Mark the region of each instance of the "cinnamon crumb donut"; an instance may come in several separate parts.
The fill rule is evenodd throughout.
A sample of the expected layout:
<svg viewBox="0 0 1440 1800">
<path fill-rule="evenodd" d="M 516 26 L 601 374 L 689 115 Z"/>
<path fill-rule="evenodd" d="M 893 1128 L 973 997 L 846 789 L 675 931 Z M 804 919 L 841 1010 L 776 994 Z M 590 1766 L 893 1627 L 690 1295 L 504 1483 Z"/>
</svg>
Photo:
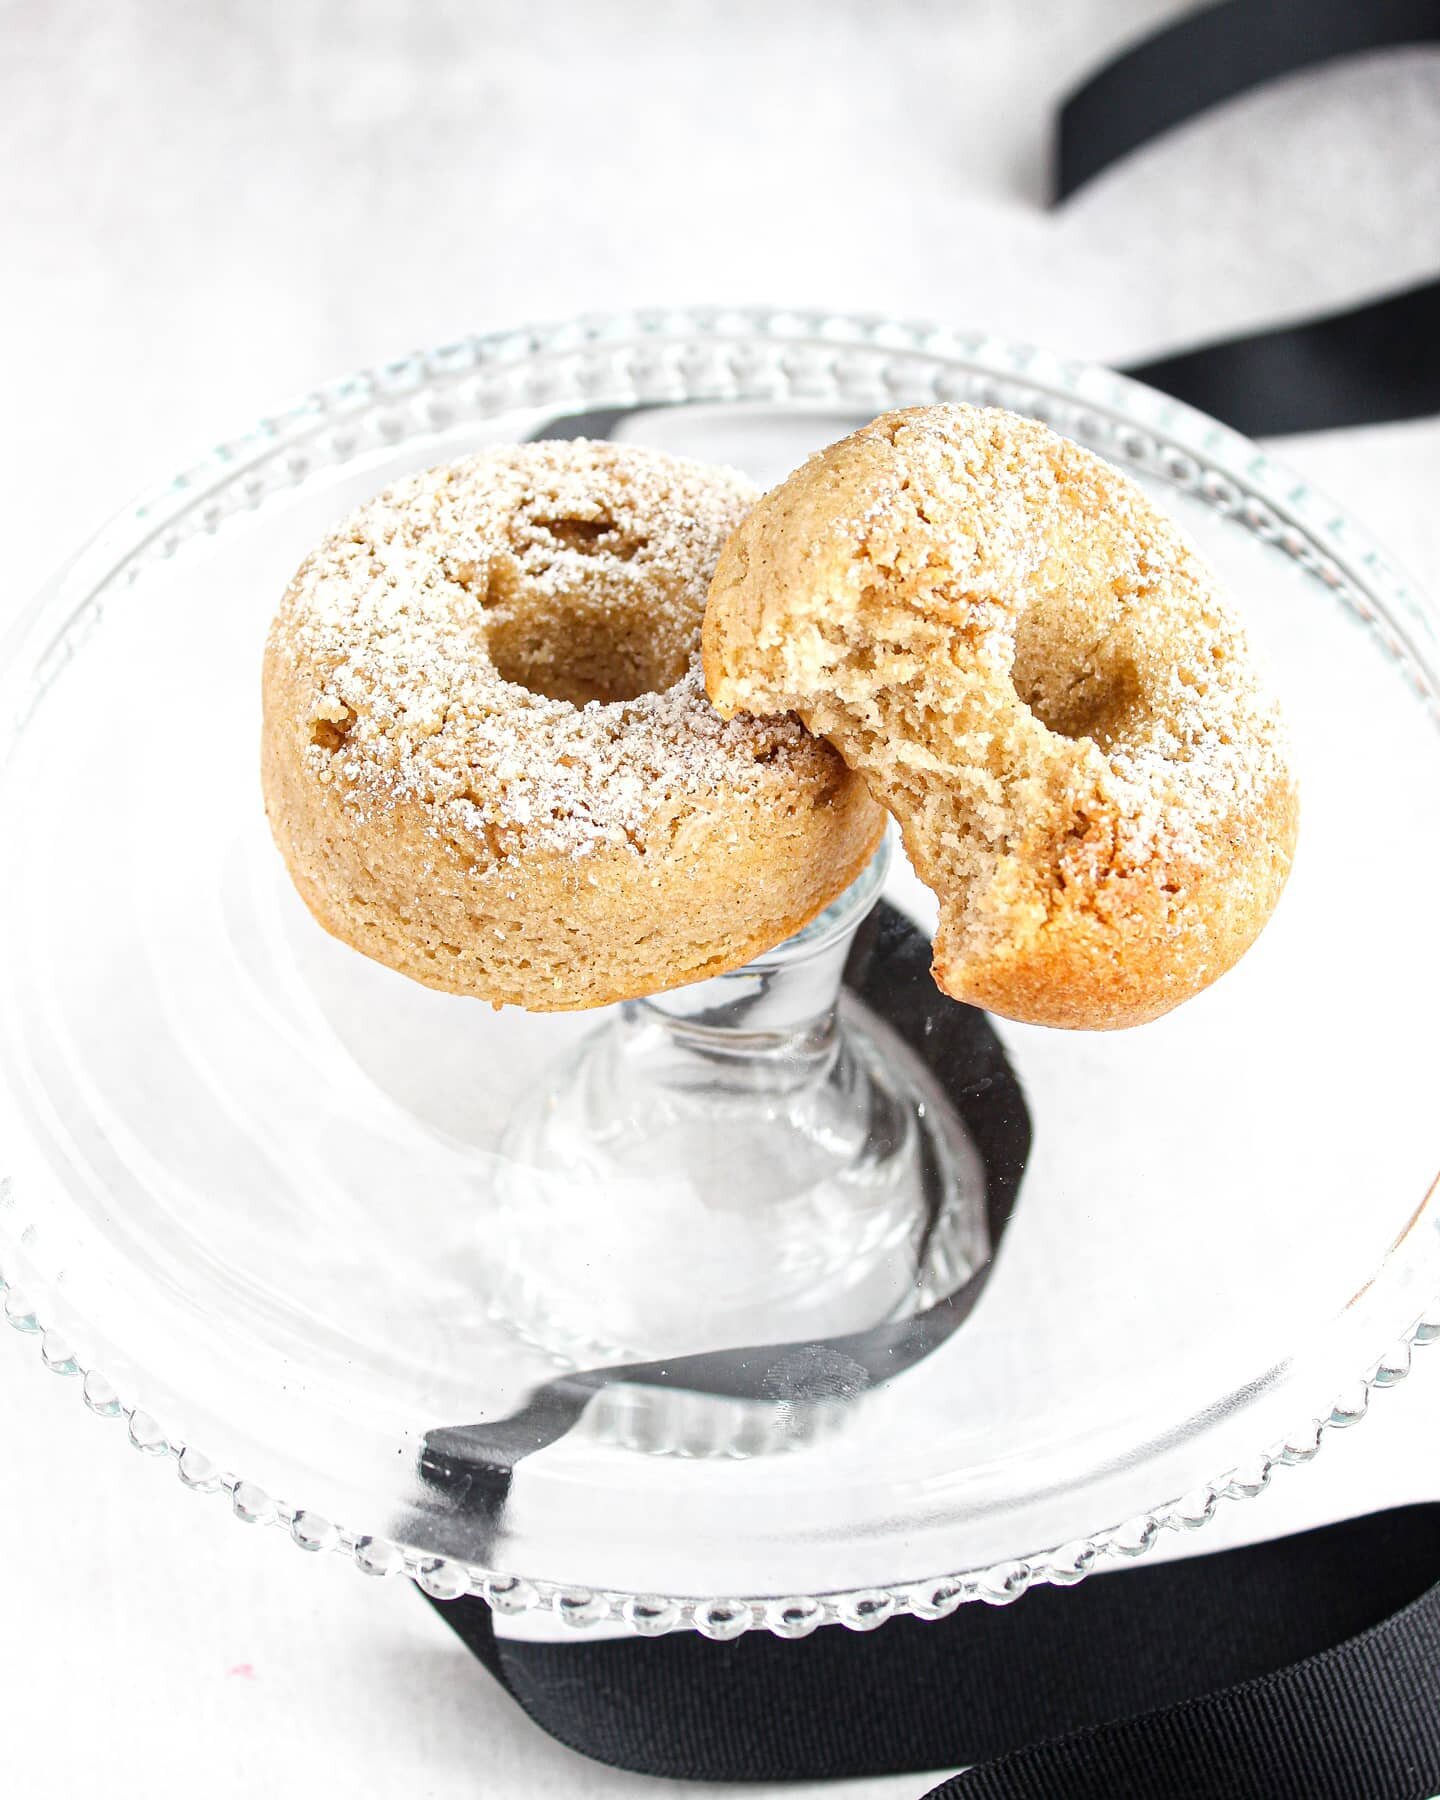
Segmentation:
<svg viewBox="0 0 1440 1800">
<path fill-rule="evenodd" d="M 761 501 L 726 543 L 711 586 L 703 639 L 707 691 L 724 717 L 791 711 L 834 745 L 900 822 L 911 861 L 941 903 L 933 974 L 946 993 L 1018 1020 L 1061 1027 L 1122 1027 L 1152 1019 L 1204 988 L 1235 963 L 1268 921 L 1291 867 L 1299 807 L 1278 709 L 1258 680 L 1243 635 L 1208 570 L 1172 525 L 1123 473 L 1039 424 L 999 410 L 955 405 L 891 412 L 818 454 Z"/>
<path fill-rule="evenodd" d="M 264 661 L 263 785 L 270 826 L 299 892 L 324 928 L 366 954 L 432 987 L 544 1011 L 594 1006 L 687 983 L 741 964 L 796 930 L 847 886 L 877 847 L 885 817 L 837 754 L 790 717 L 721 721 L 704 694 L 697 650 L 706 588 L 720 546 L 756 493 L 738 474 L 632 448 L 574 440 L 486 451 L 407 480 L 363 506 L 304 562 L 270 630 Z"/>
</svg>

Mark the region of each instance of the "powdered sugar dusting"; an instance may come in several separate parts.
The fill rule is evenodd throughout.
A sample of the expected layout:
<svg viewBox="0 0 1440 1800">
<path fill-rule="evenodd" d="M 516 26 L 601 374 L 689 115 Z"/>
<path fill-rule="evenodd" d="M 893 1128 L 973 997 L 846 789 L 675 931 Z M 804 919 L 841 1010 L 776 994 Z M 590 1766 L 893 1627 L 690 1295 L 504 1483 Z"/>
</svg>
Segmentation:
<svg viewBox="0 0 1440 1800">
<path fill-rule="evenodd" d="M 520 840 L 579 857 L 602 846 L 642 847 L 653 822 L 685 802 L 719 791 L 754 790 L 785 778 L 828 779 L 834 756 L 791 719 L 721 721 L 706 698 L 697 657 L 706 588 L 720 546 L 756 496 L 743 476 L 640 450 L 577 440 L 492 450 L 414 477 L 360 508 L 301 568 L 276 621 L 272 643 L 309 693 L 312 743 L 307 753 L 318 780 L 340 783 L 357 808 L 417 803 L 431 810 L 438 829 L 467 834 L 492 859 Z"/>
<path fill-rule="evenodd" d="M 1134 483 L 1090 452 L 1039 424 L 996 409 L 941 405 L 889 413 L 826 449 L 758 503 L 721 555 L 704 627 L 711 691 L 722 710 L 788 708 L 838 748 L 900 822 L 914 868 L 939 896 L 936 978 L 951 995 L 1033 1023 L 1091 1028 L 1134 1024 L 1158 1016 L 1228 969 L 1263 927 L 1288 877 L 1298 819 L 1298 798 L 1279 710 L 1258 676 L 1241 627 L 1200 558 Z"/>
<path fill-rule="evenodd" d="M 855 755 L 855 720 L 862 745 L 882 694 L 903 695 L 910 735 L 925 744 L 922 808 L 936 807 L 936 789 L 951 781 L 971 827 L 1003 849 L 1026 833 L 1033 810 L 1055 808 L 1056 787 L 1033 779 L 1041 763 L 1053 774 L 1069 764 L 1071 798 L 1091 795 L 1106 808 L 1109 843 L 1090 846 L 1096 866 L 1149 867 L 1160 882 L 1176 864 L 1224 863 L 1230 849 L 1224 830 L 1288 778 L 1288 744 L 1279 709 L 1258 678 L 1244 633 L 1202 562 L 1136 486 L 1111 467 L 1036 423 L 998 410 L 955 406 L 890 414 L 812 458 L 786 488 L 834 476 L 853 499 L 826 520 L 805 564 L 847 574 L 774 591 L 755 638 L 769 661 L 745 663 L 725 686 L 725 704 L 792 704 Z M 893 731 L 877 755 L 897 756 Z M 877 477 L 876 444 L 888 452 Z"/>
</svg>

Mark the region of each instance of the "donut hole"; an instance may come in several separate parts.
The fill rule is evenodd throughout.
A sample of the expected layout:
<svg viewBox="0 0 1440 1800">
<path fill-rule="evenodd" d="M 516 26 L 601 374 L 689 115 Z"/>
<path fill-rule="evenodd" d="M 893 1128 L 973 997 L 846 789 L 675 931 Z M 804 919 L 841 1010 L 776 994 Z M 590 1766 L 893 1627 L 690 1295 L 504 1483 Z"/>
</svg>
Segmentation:
<svg viewBox="0 0 1440 1800">
<path fill-rule="evenodd" d="M 503 679 L 534 694 L 578 706 L 626 701 L 671 687 L 685 675 L 694 647 L 694 623 L 682 632 L 653 601 L 638 594 L 630 604 L 604 603 L 576 596 L 542 597 L 532 593 L 523 603 L 487 614 L 486 639 L 490 660 Z"/>
<path fill-rule="evenodd" d="M 1141 678 L 1134 659 L 1102 629 L 1097 639 L 1095 614 L 1080 605 L 1040 604 L 1029 608 L 1018 623 L 1011 677 L 1018 698 L 1050 733 L 1068 740 L 1089 739 L 1106 749 L 1123 735 L 1136 718 L 1141 699 Z"/>
<path fill-rule="evenodd" d="M 603 516 L 597 517 L 559 517 L 534 519 L 534 525 L 560 546 L 583 555 L 606 555 L 629 561 L 643 546 L 644 540 L 623 530 L 613 519 Z"/>
<path fill-rule="evenodd" d="M 1071 740 L 1089 739 L 1106 749 L 1123 736 L 1134 717 L 1140 696 L 1138 671 L 1126 662 L 1117 667 L 1082 669 L 1058 676 L 1051 674 L 1034 685 L 1015 680 L 1017 695 L 1046 729 L 1056 736 Z"/>
</svg>

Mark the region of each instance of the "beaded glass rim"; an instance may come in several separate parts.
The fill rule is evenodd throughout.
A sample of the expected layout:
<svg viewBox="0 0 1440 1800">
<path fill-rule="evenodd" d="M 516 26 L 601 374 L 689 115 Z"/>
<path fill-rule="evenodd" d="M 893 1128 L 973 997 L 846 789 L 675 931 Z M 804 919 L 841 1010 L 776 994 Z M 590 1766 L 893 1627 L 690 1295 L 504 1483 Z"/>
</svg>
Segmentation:
<svg viewBox="0 0 1440 1800">
<path fill-rule="evenodd" d="M 821 401 L 859 412 L 945 400 L 1012 407 L 1195 495 L 1298 563 L 1371 627 L 1438 724 L 1440 696 L 1414 646 L 1438 647 L 1433 617 L 1376 543 L 1335 504 L 1254 444 L 1211 418 L 1114 372 L 982 333 L 829 312 L 769 308 L 633 311 L 468 338 L 335 381 L 230 439 L 117 514 L 45 588 L 4 640 L 3 756 L 48 686 L 101 617 L 106 599 L 185 544 L 324 470 L 378 450 L 521 410 L 575 411 L 710 402 Z M 794 1639 L 831 1622 L 864 1631 L 900 1615 L 939 1619 L 970 1600 L 1006 1605 L 1035 1584 L 1073 1585 L 1106 1561 L 1142 1556 L 1164 1531 L 1194 1531 L 1214 1517 L 1222 1501 L 1255 1497 L 1277 1468 L 1311 1462 L 1327 1433 L 1363 1419 L 1373 1392 L 1397 1385 L 1410 1371 L 1413 1348 L 1440 1339 L 1440 1296 L 1317 1418 L 1211 1481 L 1135 1517 L 1022 1559 L 892 1586 L 790 1596 L 676 1597 L 562 1585 L 428 1554 L 379 1535 L 356 1532 L 281 1499 L 171 1437 L 150 1410 L 129 1400 L 45 1321 L 44 1296 L 28 1294 L 18 1266 L 0 1270 L 0 1308 L 15 1331 L 36 1338 L 46 1368 L 77 1381 L 95 1416 L 125 1421 L 127 1440 L 144 1455 L 172 1461 L 183 1484 L 195 1492 L 226 1495 L 238 1520 L 282 1527 L 302 1550 L 342 1552 L 370 1576 L 407 1575 L 437 1600 L 477 1595 L 503 1615 L 544 1609 L 577 1630 L 606 1621 L 649 1635 L 687 1628 L 721 1641 L 758 1627 Z M 0 1210 L 8 1243 L 20 1209 L 9 1180 L 0 1180 Z"/>
</svg>

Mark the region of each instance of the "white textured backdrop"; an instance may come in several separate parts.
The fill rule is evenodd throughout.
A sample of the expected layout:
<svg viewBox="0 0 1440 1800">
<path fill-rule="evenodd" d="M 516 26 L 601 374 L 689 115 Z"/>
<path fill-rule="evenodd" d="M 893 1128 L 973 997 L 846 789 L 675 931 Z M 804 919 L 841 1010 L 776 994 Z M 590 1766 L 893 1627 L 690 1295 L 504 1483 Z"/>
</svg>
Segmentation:
<svg viewBox="0 0 1440 1800">
<path fill-rule="evenodd" d="M 770 301 L 943 317 L 1114 361 L 1358 298 L 1440 268 L 1440 53 L 1393 53 L 1290 80 L 1194 123 L 1102 179 L 1058 219 L 1043 210 L 1052 106 L 1105 53 L 1185 8 L 1171 0 L 848 0 L 403 4 L 398 0 L 0 1 L 0 510 L 6 609 L 133 489 L 325 376 L 485 326 L 630 304 Z M 372 1584 L 338 1561 L 300 1557 L 279 1534 L 246 1531 L 130 1451 L 19 1341 L 0 1344 L 0 1763 L 7 1792 L 163 1800 L 183 1794 L 432 1798 L 681 1793 L 584 1763 L 530 1727 L 403 1584 Z M 1210 1529 L 1209 1545 L 1440 1490 L 1440 1351 L 1356 1433 L 1330 1439 L 1320 1463 Z M 1440 589 L 1440 422 L 1293 440 L 1284 454 L 1374 527 L 1431 590 Z M 848 1787 L 866 1800 L 919 1793 L 921 1777 Z"/>
</svg>

